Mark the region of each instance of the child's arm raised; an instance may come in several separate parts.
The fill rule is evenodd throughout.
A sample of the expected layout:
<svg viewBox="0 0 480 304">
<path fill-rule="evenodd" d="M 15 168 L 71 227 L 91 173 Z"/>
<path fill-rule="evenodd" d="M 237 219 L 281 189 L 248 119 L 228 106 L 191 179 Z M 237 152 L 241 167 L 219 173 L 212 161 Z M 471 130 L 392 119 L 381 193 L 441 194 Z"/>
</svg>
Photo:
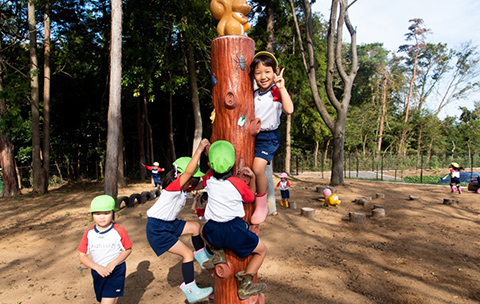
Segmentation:
<svg viewBox="0 0 480 304">
<path fill-rule="evenodd" d="M 208 139 L 202 139 L 197 149 L 191 159 L 185 170 L 185 171 L 180 177 L 180 186 L 183 187 L 191 177 L 195 171 L 198 165 L 199 159 L 200 161 L 201 154 L 205 149 L 208 146 L 210 146 L 210 143 Z"/>
<path fill-rule="evenodd" d="M 294 106 L 291 98 L 285 86 L 285 81 L 283 77 L 283 73 L 285 69 L 283 67 L 279 75 L 274 74 L 274 81 L 280 93 L 282 100 L 282 109 L 285 114 L 290 115 L 294 112 Z"/>
</svg>

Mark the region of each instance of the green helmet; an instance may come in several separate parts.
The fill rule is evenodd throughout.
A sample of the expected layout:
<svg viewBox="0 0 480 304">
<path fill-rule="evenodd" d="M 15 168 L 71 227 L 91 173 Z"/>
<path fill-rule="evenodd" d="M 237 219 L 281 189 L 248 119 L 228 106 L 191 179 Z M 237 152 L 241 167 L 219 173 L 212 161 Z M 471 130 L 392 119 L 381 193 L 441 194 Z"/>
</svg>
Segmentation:
<svg viewBox="0 0 480 304">
<path fill-rule="evenodd" d="M 209 156 L 210 167 L 216 172 L 221 174 L 227 172 L 235 165 L 235 150 L 233 146 L 230 142 L 222 140 L 215 141 L 210 147 L 208 152 Z"/>
<path fill-rule="evenodd" d="M 177 168 L 178 172 L 183 173 L 184 173 L 188 165 L 191 160 L 191 157 L 179 157 L 173 164 L 173 166 Z M 199 167 L 197 166 L 192 176 L 195 177 L 203 177 L 205 174 L 201 172 Z"/>
<path fill-rule="evenodd" d="M 107 195 L 101 195 L 94 198 L 91 203 L 91 207 L 90 212 L 106 212 L 111 211 L 115 209 L 115 201 L 111 196 Z"/>
</svg>

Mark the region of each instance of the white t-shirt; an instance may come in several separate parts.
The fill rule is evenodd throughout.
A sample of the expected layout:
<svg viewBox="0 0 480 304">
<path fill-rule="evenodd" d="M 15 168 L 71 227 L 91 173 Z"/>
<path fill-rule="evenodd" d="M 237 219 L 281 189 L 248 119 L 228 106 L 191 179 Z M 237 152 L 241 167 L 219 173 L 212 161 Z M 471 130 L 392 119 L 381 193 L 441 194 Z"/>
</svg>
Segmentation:
<svg viewBox="0 0 480 304">
<path fill-rule="evenodd" d="M 212 171 L 204 177 L 204 187 L 208 194 L 208 201 L 205 210 L 205 219 L 217 222 L 227 222 L 237 217 L 243 218 L 246 215 L 243 207 L 243 202 L 250 203 L 254 201 L 255 197 L 248 185 L 242 180 L 235 177 L 231 177 L 225 180 L 220 180 L 212 176 Z"/>
<path fill-rule="evenodd" d="M 270 131 L 278 129 L 280 123 L 280 119 L 282 112 L 282 101 L 280 93 L 277 86 L 273 85 L 270 89 L 265 92 L 260 92 L 259 89 L 254 92 L 255 112 L 255 116 L 261 119 L 261 131 Z"/>
<path fill-rule="evenodd" d="M 184 207 L 186 203 L 186 199 L 188 192 L 183 190 L 180 184 L 180 178 L 177 178 L 165 188 L 162 192 L 160 196 L 155 203 L 151 208 L 147 210 L 147 216 L 150 217 L 160 219 L 166 221 L 171 221 L 175 220 Z"/>
<path fill-rule="evenodd" d="M 80 252 L 91 255 L 93 261 L 98 264 L 105 267 L 109 263 L 119 256 L 121 252 L 129 249 L 132 247 L 132 243 L 123 227 L 116 224 L 112 224 L 111 227 L 103 231 L 96 230 L 96 225 L 89 228 L 84 234 L 80 244 L 76 250 Z"/>
</svg>

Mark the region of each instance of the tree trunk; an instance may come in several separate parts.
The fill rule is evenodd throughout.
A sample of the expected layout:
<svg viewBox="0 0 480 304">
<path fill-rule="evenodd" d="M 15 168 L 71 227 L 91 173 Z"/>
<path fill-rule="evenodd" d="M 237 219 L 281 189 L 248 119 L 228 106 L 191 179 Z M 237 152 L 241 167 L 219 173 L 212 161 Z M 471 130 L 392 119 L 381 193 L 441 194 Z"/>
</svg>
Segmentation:
<svg viewBox="0 0 480 304">
<path fill-rule="evenodd" d="M 218 140 L 227 140 L 235 147 L 236 155 L 236 161 L 232 172 L 236 177 L 239 169 L 245 166 L 251 167 L 253 163 L 255 135 L 257 134 L 260 125 L 255 118 L 253 99 L 253 90 L 248 68 L 254 55 L 254 41 L 246 36 L 229 35 L 216 38 L 212 42 L 212 76 L 215 80 L 213 90 L 213 102 L 216 114 L 213 124 L 211 142 Z M 237 295 L 237 284 L 234 274 L 245 269 L 251 257 L 241 259 L 229 250 L 226 250 L 226 258 L 230 273 L 229 277 L 220 278 L 217 273 L 214 277 L 215 304 L 229 304 L 244 303 Z M 249 222 L 254 210 L 254 204 L 244 204 L 246 215 L 244 219 Z"/>
<path fill-rule="evenodd" d="M 5 134 L 4 130 L 0 130 L 0 167 L 2 168 L 3 184 L 1 195 L 1 197 L 13 196 L 19 194 L 20 194 L 20 190 L 18 181 L 14 156 L 14 149 L 9 138 Z M 2 120 L 6 112 L 6 101 L 2 94 L 4 90 L 3 79 L 5 71 L 4 70 L 4 64 L 2 54 L 2 50 L 1 43 L 2 39 L 0 39 L 0 120 Z"/>
<path fill-rule="evenodd" d="M 108 113 L 108 122 L 107 145 L 105 171 L 105 179 L 104 190 L 105 194 L 109 195 L 116 198 L 118 191 L 117 177 L 118 169 L 118 148 L 120 136 L 121 104 L 121 85 L 122 69 L 121 65 L 122 51 L 122 0 L 111 0 L 112 15 L 111 20 L 111 27 L 110 74 L 109 106 Z"/>
<path fill-rule="evenodd" d="M 286 126 L 286 145 L 285 164 L 285 172 L 289 174 L 291 173 L 291 115 L 287 115 Z"/>
<path fill-rule="evenodd" d="M 30 64 L 31 62 L 30 73 L 31 99 L 32 131 L 31 129 L 32 139 L 32 151 L 33 173 L 33 191 L 42 194 L 46 193 L 44 177 L 44 170 L 42 166 L 41 153 L 40 127 L 39 94 L 39 82 L 38 75 L 39 71 L 36 50 L 37 45 L 36 36 L 35 6 L 33 0 L 28 0 L 28 13 L 30 37 Z"/>
<path fill-rule="evenodd" d="M 345 122 L 340 122 L 345 119 L 340 117 L 341 115 L 338 116 L 335 125 L 334 135 L 333 142 L 332 169 L 332 173 L 330 183 L 332 186 L 343 185 L 344 183 L 344 176 L 343 172 L 344 166 L 344 150 L 345 136 L 344 138 L 345 130 Z"/>
<path fill-rule="evenodd" d="M 140 91 L 140 95 L 139 99 L 137 103 L 137 122 L 138 144 L 139 162 L 140 178 L 141 182 L 146 179 L 146 173 L 145 168 L 140 164 L 144 164 L 148 163 L 146 159 L 145 150 L 145 136 L 144 132 L 145 128 L 146 111 L 145 113 L 146 105 L 146 98 L 144 89 L 142 88 Z"/>
<path fill-rule="evenodd" d="M 193 114 L 195 127 L 194 132 L 193 144 L 192 149 L 192 155 L 196 150 L 199 144 L 202 139 L 202 131 L 203 127 L 198 92 L 197 78 L 195 65 L 194 50 L 193 46 L 189 37 L 187 33 L 185 41 L 187 48 L 186 57 L 187 61 L 187 67 L 189 78 L 189 83 Z"/>
<path fill-rule="evenodd" d="M 268 34 L 268 36 L 266 50 L 274 54 L 274 50 L 273 46 L 274 40 L 274 13 L 273 6 L 274 8 L 273 0 L 267 0 L 266 4 L 267 20 L 267 25 L 266 30 Z"/>
<path fill-rule="evenodd" d="M 416 46 L 417 48 L 415 54 L 415 60 L 414 58 L 412 77 L 410 81 L 409 92 L 407 99 L 407 103 L 405 107 L 405 112 L 404 125 L 402 130 L 401 135 L 399 146 L 399 154 L 405 156 L 407 152 L 407 139 L 408 135 L 407 126 L 409 118 L 409 110 L 412 97 L 413 93 L 413 89 L 416 76 L 417 65 L 418 59 L 420 52 L 420 48 L 418 44 L 418 42 Z"/>
<path fill-rule="evenodd" d="M 170 154 L 172 164 L 176 159 L 175 141 L 174 138 L 175 135 L 173 127 L 173 94 L 174 93 L 170 92 L 169 97 L 169 131 L 168 136 L 170 145 L 170 149 L 171 153 Z"/>
<path fill-rule="evenodd" d="M 44 29 L 45 33 L 44 42 L 44 78 L 43 101 L 43 159 L 44 179 L 44 183 L 43 187 L 45 191 L 44 193 L 48 192 L 49 171 L 50 163 L 50 93 L 51 81 L 50 54 L 50 33 L 51 35 L 50 26 L 50 5 L 47 1 L 46 6 L 46 11 L 44 15 Z"/>
<path fill-rule="evenodd" d="M 386 110 L 387 87 L 388 79 L 388 74 L 387 74 L 383 81 L 382 96 L 382 112 L 380 116 L 379 130 L 378 139 L 378 145 L 377 149 L 378 153 L 380 153 L 382 144 L 384 127 L 385 122 Z"/>
<path fill-rule="evenodd" d="M 303 0 L 306 19 L 306 38 L 307 53 L 303 52 L 300 29 L 297 21 L 295 21 L 299 44 L 302 49 L 302 57 L 308 80 L 315 104 L 323 120 L 332 133 L 334 138 L 332 164 L 332 173 L 330 183 L 333 185 L 343 184 L 344 135 L 346 118 L 351 97 L 351 92 L 353 84 L 358 68 L 358 58 L 356 46 L 356 32 L 348 17 L 348 10 L 349 6 L 347 0 L 332 0 L 332 4 L 327 37 L 327 71 L 325 85 L 328 99 L 334 108 L 337 114 L 336 120 L 333 120 L 322 100 L 317 86 L 315 54 L 313 39 L 313 25 L 311 7 L 309 0 Z M 345 26 L 350 33 L 350 51 L 349 55 L 351 60 L 350 70 L 347 72 L 343 63 L 343 30 Z M 337 74 L 343 85 L 342 97 L 341 101 L 337 99 L 337 95 L 340 95 L 339 91 L 338 81 L 335 77 Z M 294 8 L 293 1 L 289 1 L 293 10 Z"/>
<path fill-rule="evenodd" d="M 124 173 L 125 166 L 124 165 L 124 148 L 123 127 L 123 120 L 121 115 L 120 114 L 119 127 L 120 131 L 118 148 L 118 152 L 117 177 L 118 185 L 123 188 L 127 187 L 127 184 Z"/>
</svg>

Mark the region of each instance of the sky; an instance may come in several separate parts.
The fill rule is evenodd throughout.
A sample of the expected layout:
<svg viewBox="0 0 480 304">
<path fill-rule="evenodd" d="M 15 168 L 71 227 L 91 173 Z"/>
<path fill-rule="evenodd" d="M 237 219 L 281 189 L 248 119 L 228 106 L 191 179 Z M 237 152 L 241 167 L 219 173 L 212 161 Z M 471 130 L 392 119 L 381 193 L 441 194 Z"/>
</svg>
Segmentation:
<svg viewBox="0 0 480 304">
<path fill-rule="evenodd" d="M 426 41 L 430 43 L 447 43 L 450 48 L 459 47 L 462 42 L 471 41 L 480 48 L 480 0 L 358 0 L 349 8 L 349 16 L 352 23 L 357 29 L 357 45 L 376 42 L 381 42 L 387 50 L 397 52 L 399 45 L 410 43 L 405 40 L 405 36 L 411 24 L 408 20 L 416 18 L 423 19 L 425 28 L 431 29 L 431 34 L 426 35 Z M 473 109 L 475 101 L 480 101 L 480 92 L 463 102 L 449 105 L 439 114 L 440 118 L 447 116 L 459 116 L 461 112 L 457 107 L 462 106 Z M 311 9 L 315 12 L 320 12 L 328 19 L 330 12 L 331 0 L 317 0 Z"/>
</svg>

